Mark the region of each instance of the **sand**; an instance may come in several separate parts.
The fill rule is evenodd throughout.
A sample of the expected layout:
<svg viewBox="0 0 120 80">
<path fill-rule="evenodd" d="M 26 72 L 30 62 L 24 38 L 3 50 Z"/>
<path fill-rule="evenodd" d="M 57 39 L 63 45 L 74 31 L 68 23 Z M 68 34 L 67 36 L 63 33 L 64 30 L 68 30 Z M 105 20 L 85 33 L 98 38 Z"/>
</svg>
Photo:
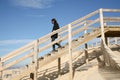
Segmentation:
<svg viewBox="0 0 120 80">
<path fill-rule="evenodd" d="M 89 63 L 82 66 L 76 69 L 75 72 L 74 79 L 72 80 L 120 80 L 120 71 L 114 70 L 111 69 L 106 67 L 107 68 L 100 68 L 97 66 L 98 62 L 97 64 L 96 60 L 90 62 Z M 63 75 L 58 79 L 55 80 L 69 80 L 69 74 L 64 74 L 66 75 Z"/>
</svg>

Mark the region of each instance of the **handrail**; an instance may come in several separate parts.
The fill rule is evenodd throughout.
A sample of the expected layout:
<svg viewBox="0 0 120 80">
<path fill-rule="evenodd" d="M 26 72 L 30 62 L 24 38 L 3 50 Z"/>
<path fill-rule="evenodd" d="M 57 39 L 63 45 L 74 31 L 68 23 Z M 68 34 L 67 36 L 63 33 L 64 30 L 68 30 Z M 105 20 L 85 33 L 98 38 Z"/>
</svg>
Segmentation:
<svg viewBox="0 0 120 80">
<path fill-rule="evenodd" d="M 1 68 L 0 67 L 0 71 L 10 67 L 16 64 L 17 63 L 18 63 L 26 59 L 27 58 L 31 57 L 33 54 L 33 52 L 30 53 L 26 55 L 21 58 L 11 62 L 11 63 L 8 64 Z"/>
<path fill-rule="evenodd" d="M 103 9 L 103 12 L 120 12 L 120 9 Z"/>
<path fill-rule="evenodd" d="M 57 33 L 66 29 L 68 27 L 66 26 L 63 27 L 50 33 L 38 39 L 39 41 L 39 42 L 43 40 L 47 38 L 49 38 L 53 35 Z M 37 43 L 39 44 L 41 43 Z"/>
<path fill-rule="evenodd" d="M 120 22 L 120 17 L 104 17 L 104 22 Z"/>
<path fill-rule="evenodd" d="M 71 22 L 71 25 L 73 25 L 83 20 L 85 20 L 90 17 L 98 13 L 100 11 L 98 10 L 95 11 L 79 19 L 75 21 Z"/>
<path fill-rule="evenodd" d="M 12 52 L 7 55 L 6 55 L 1 58 L 1 62 L 3 62 L 7 61 L 7 60 L 12 58 L 18 55 L 19 55 L 24 52 L 32 49 L 34 44 L 34 41 L 30 43 Z"/>
<path fill-rule="evenodd" d="M 67 25 L 61 28 L 61 29 L 58 29 L 59 30 L 53 31 L 52 33 L 50 33 L 45 36 L 44 36 L 38 39 L 39 40 L 39 43 L 38 44 L 40 44 L 43 43 L 46 40 L 46 41 L 49 40 L 48 38 L 50 38 L 50 36 L 54 35 L 55 33 L 60 33 L 59 35 L 63 34 L 64 33 L 68 31 L 67 29 L 68 29 L 68 25 Z M 86 21 L 79 23 L 77 25 L 74 26 L 72 26 L 72 29 L 76 28 L 77 27 L 84 24 Z M 94 12 L 94 13 L 92 13 L 90 15 L 85 16 L 85 18 L 89 18 L 90 17 L 90 15 L 95 15 L 97 11 Z M 74 22 L 70 23 L 71 24 L 74 23 Z M 79 21 L 75 22 L 76 23 Z M 62 31 L 61 33 L 60 31 Z M 84 18 L 84 17 L 83 17 Z M 47 40 L 46 40 L 47 39 Z"/>
<path fill-rule="evenodd" d="M 77 29 L 77 30 L 72 32 L 72 36 L 74 36 L 76 34 L 80 33 L 80 32 L 85 30 L 86 28 L 87 30 L 87 27 L 99 21 L 99 19 L 97 19 L 95 20 L 89 24 L 80 28 L 81 29 Z M 40 52 L 51 46 L 56 43 L 62 40 L 64 40 L 68 38 L 68 35 L 67 35 L 63 37 L 51 43 L 50 43 L 47 45 L 39 49 L 39 53 Z"/>
</svg>

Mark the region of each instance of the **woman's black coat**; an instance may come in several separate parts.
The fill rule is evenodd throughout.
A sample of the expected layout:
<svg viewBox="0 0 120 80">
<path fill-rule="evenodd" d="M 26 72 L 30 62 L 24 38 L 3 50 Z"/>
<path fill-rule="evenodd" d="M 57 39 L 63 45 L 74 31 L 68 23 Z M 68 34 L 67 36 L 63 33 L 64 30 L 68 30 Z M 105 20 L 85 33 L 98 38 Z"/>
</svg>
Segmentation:
<svg viewBox="0 0 120 80">
<path fill-rule="evenodd" d="M 58 23 L 54 23 L 53 27 L 52 32 L 55 30 L 59 29 L 59 27 Z M 58 38 L 58 33 L 57 33 L 53 35 L 52 34 L 51 38 Z"/>
</svg>

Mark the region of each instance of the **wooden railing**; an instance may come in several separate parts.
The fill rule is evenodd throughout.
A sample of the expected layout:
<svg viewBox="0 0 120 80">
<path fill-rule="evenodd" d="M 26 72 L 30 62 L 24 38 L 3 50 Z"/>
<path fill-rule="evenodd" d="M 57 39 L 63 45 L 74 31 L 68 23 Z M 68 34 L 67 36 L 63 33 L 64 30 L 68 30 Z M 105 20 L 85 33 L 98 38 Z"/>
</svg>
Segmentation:
<svg viewBox="0 0 120 80">
<path fill-rule="evenodd" d="M 115 9 L 114 10 L 102 9 L 104 10 L 100 9 L 100 18 L 101 32 L 101 37 L 102 35 L 101 40 L 101 50 L 103 54 L 103 58 L 104 60 L 105 66 L 108 66 L 115 69 L 119 69 L 120 71 L 120 66 L 119 62 L 120 60 L 118 56 L 119 55 L 114 54 L 114 52 L 108 47 L 109 45 L 109 41 L 108 44 L 106 38 L 105 40 L 105 36 L 104 29 L 105 31 L 104 27 L 105 25 L 106 27 L 106 23 L 104 26 L 104 23 L 105 18 L 103 18 L 103 12 L 120 12 L 120 11 Z M 119 18 L 120 20 L 119 16 L 118 18 L 112 18 L 114 17 L 110 18 L 107 18 L 109 19 L 105 21 L 114 22 L 119 22 L 120 24 L 120 22 Z M 116 43 L 114 44 L 116 44 L 118 40 L 116 39 L 114 40 L 116 41 L 111 41 Z"/>
<path fill-rule="evenodd" d="M 112 22 L 120 22 L 120 17 L 116 16 L 118 17 L 105 17 L 104 15 L 104 19 L 102 14 L 101 16 L 101 13 L 106 12 L 110 13 L 111 12 L 120 12 L 120 9 L 100 9 L 98 10 L 97 10 L 77 20 L 72 22 L 71 23 L 60 28 L 60 29 L 50 33 L 36 40 L 35 40 L 27 45 L 25 45 L 25 46 L 18 49 L 12 52 L 7 54 L 7 55 L 0 58 L 0 63 L 1 65 L 0 70 L 1 72 L 6 69 L 24 60 L 28 58 L 33 57 L 34 62 L 35 76 L 35 80 L 36 80 L 37 75 L 38 63 L 38 57 L 39 57 L 38 55 L 43 51 L 50 48 L 53 44 L 61 42 L 61 41 L 64 42 L 67 40 L 66 44 L 67 43 L 68 43 L 70 39 L 70 34 L 72 38 L 71 39 L 77 36 L 77 38 L 80 36 L 84 35 L 82 34 L 86 34 L 86 35 L 97 29 L 100 29 L 100 26 L 102 26 L 101 29 L 102 34 L 103 36 L 104 32 L 102 27 L 105 26 L 102 24 L 107 23 L 105 24 Z M 16 60 L 13 60 L 13 61 L 6 64 L 4 64 L 5 62 L 10 60 L 11 59 L 24 53 L 26 52 L 27 53 L 26 55 Z M 51 41 L 51 35 L 58 33 L 59 33 L 60 37 L 56 40 L 52 42 Z M 71 34 L 70 32 L 69 30 L 71 30 Z M 100 18 L 99 16 L 100 13 Z M 86 37 L 88 36 L 83 36 Z M 86 41 L 87 42 L 90 40 Z M 69 29 L 70 28 L 72 29 Z M 70 44 L 69 45 L 70 47 Z M 73 50 L 73 47 L 72 48 Z"/>
</svg>

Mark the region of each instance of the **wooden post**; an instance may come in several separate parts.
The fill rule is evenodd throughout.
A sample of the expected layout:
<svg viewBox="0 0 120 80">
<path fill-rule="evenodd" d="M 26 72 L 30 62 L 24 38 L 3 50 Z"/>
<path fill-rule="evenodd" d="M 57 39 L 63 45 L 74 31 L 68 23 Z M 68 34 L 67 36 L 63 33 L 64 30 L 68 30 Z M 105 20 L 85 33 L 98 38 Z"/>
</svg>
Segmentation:
<svg viewBox="0 0 120 80">
<path fill-rule="evenodd" d="M 107 38 L 108 42 L 108 46 L 110 46 L 110 38 Z"/>
<path fill-rule="evenodd" d="M 108 44 L 108 37 L 105 36 L 105 42 L 108 47 L 109 42 Z"/>
<path fill-rule="evenodd" d="M 87 65 L 88 63 L 88 51 L 87 53 L 88 46 L 86 42 L 85 44 L 85 58 Z M 88 33 L 87 32 L 87 29 L 85 29 L 84 34 Z M 88 25 L 87 24 L 87 22 L 85 22 L 84 26 Z"/>
<path fill-rule="evenodd" d="M 59 56 L 58 61 L 58 79 L 61 75 L 61 58 Z"/>
<path fill-rule="evenodd" d="M 68 32 L 69 40 L 68 39 L 69 43 L 69 71 L 70 69 L 69 76 L 69 80 L 73 80 L 73 74 L 72 61 L 72 43 L 71 45 L 72 41 L 72 37 L 71 30 L 72 32 L 71 28 L 71 24 L 68 25 L 68 30 L 69 34 Z"/>
<path fill-rule="evenodd" d="M 0 72 L 1 76 L 0 74 L 1 80 L 3 77 L 3 70 L 1 70 Z M 0 67 L 3 67 L 3 63 L 4 64 L 1 60 L 1 57 L 0 60 Z"/>
<path fill-rule="evenodd" d="M 85 44 L 85 56 L 86 64 L 88 64 L 88 50 L 87 52 L 88 46 L 86 42 Z"/>
<path fill-rule="evenodd" d="M 101 40 L 103 43 L 104 45 L 105 43 L 104 30 L 104 25 L 103 16 L 103 12 L 102 8 L 100 9 L 99 10 L 100 21 L 101 31 Z M 104 62 L 106 65 L 105 61 L 106 63 L 106 57 L 104 56 L 106 56 L 103 51 L 103 56 Z M 102 52 L 102 49 L 101 50 Z"/>
<path fill-rule="evenodd" d="M 34 75 L 34 80 L 37 80 L 37 76 L 38 68 L 38 40 L 35 41 L 34 52 L 34 63 L 35 61 L 34 66 L 34 70 L 35 68 Z"/>
<path fill-rule="evenodd" d="M 35 63 L 34 62 L 34 56 L 32 54 L 31 59 L 31 64 Z M 34 52 L 34 49 L 32 49 L 31 52 Z"/>
<path fill-rule="evenodd" d="M 109 45 L 108 38 L 109 37 L 105 36 L 105 42 L 108 47 Z M 104 27 L 108 26 L 106 25 L 108 24 L 103 22 Z"/>
<path fill-rule="evenodd" d="M 34 73 L 30 73 L 30 79 L 34 80 Z"/>
<path fill-rule="evenodd" d="M 101 37 L 104 43 L 105 43 L 104 31 L 104 27 L 103 16 L 103 10 L 101 9 L 99 9 L 100 16 L 100 20 L 101 32 L 101 36 L 103 37 Z"/>
<path fill-rule="evenodd" d="M 2 71 L 0 71 L 0 79 L 2 79 Z"/>
</svg>

